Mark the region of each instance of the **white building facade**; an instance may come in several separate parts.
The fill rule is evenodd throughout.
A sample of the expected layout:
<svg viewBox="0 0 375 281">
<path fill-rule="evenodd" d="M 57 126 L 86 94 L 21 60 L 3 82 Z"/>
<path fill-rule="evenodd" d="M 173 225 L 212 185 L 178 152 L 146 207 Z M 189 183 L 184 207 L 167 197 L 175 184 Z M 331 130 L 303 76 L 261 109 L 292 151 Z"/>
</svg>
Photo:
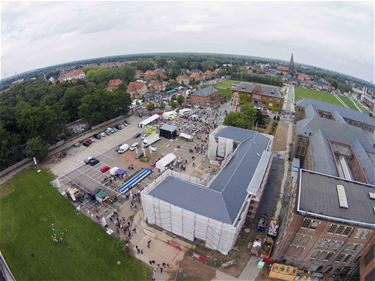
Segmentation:
<svg viewBox="0 0 375 281">
<path fill-rule="evenodd" d="M 252 198 L 257 196 L 260 190 L 264 190 L 271 164 L 272 155 L 271 151 L 272 141 L 272 136 L 262 135 L 261 138 L 257 136 L 262 134 L 250 131 L 253 136 L 247 140 L 240 142 L 227 136 L 216 136 L 215 132 L 220 134 L 220 128 L 210 135 L 209 144 L 209 160 L 222 159 L 220 171 L 204 185 L 200 179 L 172 171 L 168 169 L 141 192 L 142 205 L 146 221 L 152 225 L 156 225 L 166 230 L 191 241 L 199 240 L 204 241 L 206 247 L 220 252 L 226 255 L 234 246 L 248 213 Z M 243 175 L 250 174 L 242 182 L 238 182 L 238 172 Z M 229 129 L 225 134 L 230 135 L 239 128 Z M 222 178 L 229 179 L 224 186 Z M 248 161 L 252 161 L 254 165 L 247 165 Z M 243 129 L 238 129 L 243 133 Z"/>
</svg>

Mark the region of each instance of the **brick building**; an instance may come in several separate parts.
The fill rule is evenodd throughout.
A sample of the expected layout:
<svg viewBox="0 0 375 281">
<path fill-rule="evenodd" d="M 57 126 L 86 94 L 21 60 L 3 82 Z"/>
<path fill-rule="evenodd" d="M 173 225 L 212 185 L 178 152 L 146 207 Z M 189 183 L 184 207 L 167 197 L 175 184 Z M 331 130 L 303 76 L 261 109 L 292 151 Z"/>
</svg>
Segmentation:
<svg viewBox="0 0 375 281">
<path fill-rule="evenodd" d="M 370 241 L 363 251 L 360 260 L 360 281 L 371 281 L 375 280 L 375 237 L 374 235 L 372 241 Z"/>
<path fill-rule="evenodd" d="M 232 94 L 236 92 L 240 94 L 245 94 L 252 104 L 256 107 L 265 107 L 269 109 L 280 111 L 283 105 L 283 100 L 282 96 L 278 87 L 268 85 L 252 83 L 248 82 L 239 82 L 241 83 L 236 83 L 232 85 Z"/>
<path fill-rule="evenodd" d="M 146 94 L 147 90 L 147 87 L 145 83 L 143 82 L 129 82 L 128 86 L 127 87 L 127 93 L 129 93 L 132 99 L 141 97 Z"/>
<path fill-rule="evenodd" d="M 218 92 L 214 87 L 210 86 L 209 87 L 203 88 L 198 90 L 190 95 L 189 98 L 188 102 L 193 105 L 203 106 L 204 108 L 205 106 L 218 107 L 223 101 L 224 103 L 224 97 L 220 96 Z"/>
<path fill-rule="evenodd" d="M 190 84 L 190 80 L 189 76 L 188 76 L 184 74 L 180 75 L 176 77 L 176 82 L 182 85 L 188 85 Z"/>
<path fill-rule="evenodd" d="M 348 180 L 333 176 L 301 169 L 299 173 L 299 181 L 291 196 L 288 207 L 287 213 L 279 231 L 280 234 L 276 243 L 273 258 L 309 271 L 333 274 L 341 280 L 352 280 L 351 278 L 358 270 L 358 262 L 363 249 L 373 241 L 375 234 L 375 220 L 374 211 L 375 186 Z"/>
<path fill-rule="evenodd" d="M 122 83 L 123 82 L 119 79 L 112 79 L 114 80 L 110 80 L 108 83 L 108 85 L 107 90 L 109 91 L 113 91 L 117 89 Z"/>
</svg>

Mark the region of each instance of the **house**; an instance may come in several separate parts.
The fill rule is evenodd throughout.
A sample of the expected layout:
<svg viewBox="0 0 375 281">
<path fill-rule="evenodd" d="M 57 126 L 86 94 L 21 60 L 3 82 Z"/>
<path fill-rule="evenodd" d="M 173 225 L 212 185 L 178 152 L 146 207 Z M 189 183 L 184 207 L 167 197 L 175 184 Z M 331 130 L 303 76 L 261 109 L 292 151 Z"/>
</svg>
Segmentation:
<svg viewBox="0 0 375 281">
<path fill-rule="evenodd" d="M 282 74 L 287 74 L 289 70 L 289 67 L 284 65 L 278 65 L 276 68 L 278 71 L 284 73 Z"/>
<path fill-rule="evenodd" d="M 160 93 L 161 91 L 165 90 L 165 85 L 162 81 L 154 80 L 149 83 L 149 90 L 154 93 Z"/>
<path fill-rule="evenodd" d="M 141 70 L 136 70 L 135 74 L 135 78 L 136 80 L 140 80 L 140 79 L 144 78 L 144 72 Z"/>
<path fill-rule="evenodd" d="M 157 79 L 157 74 L 156 70 L 147 70 L 144 74 L 144 78 L 147 82 L 148 81 L 152 80 Z"/>
<path fill-rule="evenodd" d="M 138 81 L 136 82 L 129 82 L 128 86 L 127 87 L 127 93 L 129 93 L 132 99 L 142 97 L 147 91 L 147 87 L 145 83 L 143 82 Z"/>
<path fill-rule="evenodd" d="M 64 73 L 60 73 L 60 74 L 58 79 L 60 83 L 66 82 L 66 81 L 70 82 L 74 82 L 76 81 L 85 79 L 85 73 L 81 70 L 75 70 L 68 72 Z"/>
<path fill-rule="evenodd" d="M 204 80 L 204 76 L 202 72 L 200 71 L 195 71 L 191 73 L 190 77 L 189 77 L 191 81 L 199 82 L 200 81 Z"/>
<path fill-rule="evenodd" d="M 204 79 L 206 80 L 210 80 L 210 79 L 214 78 L 215 75 L 214 72 L 213 72 L 209 70 L 208 70 L 204 72 L 203 75 Z"/>
<path fill-rule="evenodd" d="M 212 107 L 216 107 L 220 106 L 220 104 L 224 102 L 224 98 L 223 97 L 219 95 L 218 90 L 211 86 L 209 86 L 198 90 L 190 94 L 188 102 L 189 103 L 193 105 L 201 106 L 205 107 L 208 106 Z"/>
<path fill-rule="evenodd" d="M 112 79 L 114 80 L 110 80 L 108 83 L 108 85 L 107 90 L 109 91 L 113 91 L 117 89 L 122 83 L 123 82 L 119 79 Z"/>
<path fill-rule="evenodd" d="M 221 164 L 220 170 L 212 180 L 206 183 L 197 178 L 190 177 L 168 169 L 163 172 L 158 178 L 141 191 L 141 199 L 145 219 L 149 224 L 158 226 L 172 233 L 191 241 L 199 240 L 204 242 L 206 247 L 220 252 L 225 255 L 234 247 L 239 234 L 246 219 L 248 212 L 257 212 L 252 203 L 255 198 L 262 196 L 268 177 L 272 161 L 272 153 L 271 149 L 273 137 L 253 131 L 232 127 L 220 126 L 209 136 L 208 151 L 208 158 Z"/>
<path fill-rule="evenodd" d="M 185 75 L 187 74 L 183 74 L 176 77 L 176 82 L 182 85 L 188 85 L 190 84 L 190 80 L 189 76 Z"/>
<path fill-rule="evenodd" d="M 265 107 L 269 109 L 274 110 L 281 111 L 283 104 L 283 100 L 282 96 L 278 87 L 262 84 L 246 82 L 242 82 L 238 83 L 234 83 L 232 86 L 232 95 L 235 93 L 246 95 L 249 100 L 256 107 Z"/>
</svg>

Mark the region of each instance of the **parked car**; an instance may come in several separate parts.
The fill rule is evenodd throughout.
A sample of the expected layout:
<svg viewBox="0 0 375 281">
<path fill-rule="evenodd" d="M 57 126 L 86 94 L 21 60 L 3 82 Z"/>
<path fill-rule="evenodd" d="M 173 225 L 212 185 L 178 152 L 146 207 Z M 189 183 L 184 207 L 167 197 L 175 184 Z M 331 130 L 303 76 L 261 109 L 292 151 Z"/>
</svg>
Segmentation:
<svg viewBox="0 0 375 281">
<path fill-rule="evenodd" d="M 266 229 L 268 220 L 268 216 L 266 214 L 262 214 L 264 215 L 261 215 L 258 221 L 257 227 L 257 231 L 263 232 Z"/>
<path fill-rule="evenodd" d="M 100 140 L 98 139 L 101 139 L 101 134 L 99 133 L 95 134 L 94 133 L 93 138 Z"/>
<path fill-rule="evenodd" d="M 137 146 L 138 148 L 139 143 L 138 145 L 138 142 L 133 143 L 130 147 L 129 150 L 134 151 Z"/>
<path fill-rule="evenodd" d="M 128 144 L 124 144 L 122 145 L 121 145 L 117 151 L 120 155 L 121 154 L 125 152 L 129 149 L 129 145 Z"/>
<path fill-rule="evenodd" d="M 83 161 L 85 162 L 83 163 L 87 164 L 93 159 L 95 159 L 95 157 L 89 157 Z"/>
<path fill-rule="evenodd" d="M 100 133 L 101 137 L 106 137 L 107 134 L 105 132 L 101 132 L 103 133 Z"/>
<path fill-rule="evenodd" d="M 139 138 L 141 135 L 141 133 L 136 133 L 134 136 L 135 139 Z"/>
<path fill-rule="evenodd" d="M 153 146 L 149 146 L 150 151 L 155 152 L 157 151 L 157 147 Z"/>
<path fill-rule="evenodd" d="M 91 145 L 93 142 L 93 140 L 91 139 L 86 139 L 85 142 L 84 140 L 82 144 L 87 147 Z"/>
<path fill-rule="evenodd" d="M 100 162 L 98 159 L 94 158 L 90 160 L 88 164 L 91 166 L 94 166 Z"/>
</svg>

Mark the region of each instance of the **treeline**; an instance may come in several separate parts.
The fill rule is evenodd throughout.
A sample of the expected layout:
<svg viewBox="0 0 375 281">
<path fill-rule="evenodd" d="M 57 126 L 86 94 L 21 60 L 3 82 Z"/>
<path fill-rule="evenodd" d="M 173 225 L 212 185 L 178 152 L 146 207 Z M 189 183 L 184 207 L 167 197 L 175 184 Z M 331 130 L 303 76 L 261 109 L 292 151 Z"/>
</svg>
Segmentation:
<svg viewBox="0 0 375 281">
<path fill-rule="evenodd" d="M 41 79 L 34 80 L 14 86 L 8 91 L 0 93 L 0 171 L 26 157 L 45 157 L 47 146 L 69 137 L 66 127 L 67 123 L 80 119 L 92 126 L 123 114 L 127 114 L 131 100 L 124 85 L 134 79 L 134 69 L 130 66 L 125 66 L 120 74 L 124 82 L 116 91 L 110 92 L 106 90 L 108 79 L 113 78 L 105 72 L 98 73 L 92 77 L 88 77 L 87 81 L 80 81 L 75 84 L 65 83 L 50 84 Z"/>
<path fill-rule="evenodd" d="M 267 84 L 281 87 L 283 84 L 282 80 L 280 78 L 271 76 L 262 76 L 245 74 L 243 75 L 236 73 L 231 75 L 231 79 L 258 83 L 265 84 Z"/>
</svg>

